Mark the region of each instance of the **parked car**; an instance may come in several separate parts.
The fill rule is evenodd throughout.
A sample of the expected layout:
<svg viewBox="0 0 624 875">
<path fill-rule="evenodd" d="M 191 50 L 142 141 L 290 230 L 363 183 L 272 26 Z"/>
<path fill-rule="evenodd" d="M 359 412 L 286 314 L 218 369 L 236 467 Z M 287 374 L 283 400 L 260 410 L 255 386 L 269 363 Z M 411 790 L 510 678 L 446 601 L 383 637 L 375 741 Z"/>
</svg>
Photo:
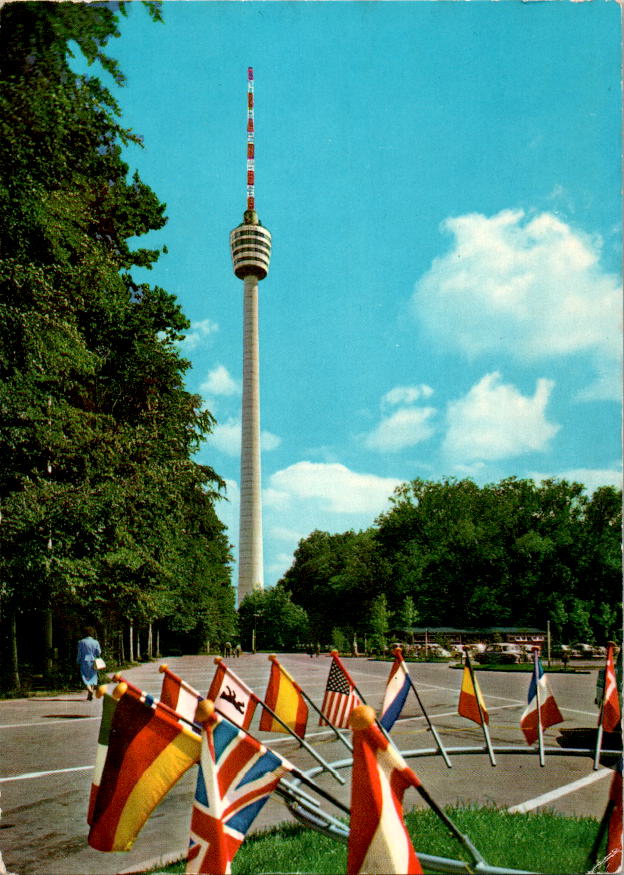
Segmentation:
<svg viewBox="0 0 624 875">
<path fill-rule="evenodd" d="M 522 651 L 519 645 L 513 643 L 505 642 L 503 643 L 494 643 L 487 645 L 484 651 L 476 654 L 475 658 L 479 663 L 508 664 L 517 664 L 524 660 Z"/>
<path fill-rule="evenodd" d="M 426 648 L 422 644 L 421 654 L 419 655 L 424 656 L 426 652 L 430 656 L 440 658 L 451 658 L 451 653 L 446 649 L 437 643 L 429 643 Z"/>
<path fill-rule="evenodd" d="M 587 643 L 578 642 L 573 644 L 572 645 L 572 656 L 579 658 L 584 658 L 589 659 L 593 658 L 594 654 L 594 650 L 593 646 Z"/>
</svg>

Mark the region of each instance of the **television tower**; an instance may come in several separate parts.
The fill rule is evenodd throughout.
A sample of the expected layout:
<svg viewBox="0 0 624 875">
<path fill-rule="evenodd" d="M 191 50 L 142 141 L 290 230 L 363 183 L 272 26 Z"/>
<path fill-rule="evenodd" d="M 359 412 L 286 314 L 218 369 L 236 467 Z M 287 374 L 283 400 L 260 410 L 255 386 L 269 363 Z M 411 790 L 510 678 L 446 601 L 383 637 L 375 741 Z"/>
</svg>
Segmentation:
<svg viewBox="0 0 624 875">
<path fill-rule="evenodd" d="M 248 69 L 247 134 L 247 208 L 243 215 L 243 222 L 230 232 L 230 244 L 235 276 L 243 280 L 243 373 L 239 545 L 238 605 L 248 594 L 263 587 L 263 553 L 260 444 L 259 340 L 258 335 L 258 284 L 268 273 L 271 250 L 271 234 L 260 222 L 255 209 L 254 77 L 252 67 Z"/>
</svg>

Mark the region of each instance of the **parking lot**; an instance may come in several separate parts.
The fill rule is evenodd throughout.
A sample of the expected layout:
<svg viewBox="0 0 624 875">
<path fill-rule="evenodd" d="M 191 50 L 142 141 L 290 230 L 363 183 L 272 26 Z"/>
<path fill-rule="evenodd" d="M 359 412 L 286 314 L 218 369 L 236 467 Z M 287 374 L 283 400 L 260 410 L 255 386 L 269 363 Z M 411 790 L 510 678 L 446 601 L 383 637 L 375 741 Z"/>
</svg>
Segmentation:
<svg viewBox="0 0 624 875">
<path fill-rule="evenodd" d="M 74 694 L 55 697 L 0 701 L 0 727 L 2 747 L 0 845 L 8 871 L 24 875 L 116 873 L 163 854 L 181 852 L 186 846 L 195 775 L 184 775 L 149 820 L 130 853 L 103 854 L 88 848 L 85 815 L 95 754 L 101 703 Z M 432 796 L 440 803 L 481 803 L 528 811 L 546 807 L 564 814 L 602 816 L 607 800 L 610 770 L 603 767 L 594 772 L 591 758 L 547 754 L 545 767 L 541 768 L 536 753 L 526 747 L 518 722 L 526 703 L 529 675 L 522 673 L 478 672 L 478 678 L 490 715 L 490 734 L 495 747 L 517 746 L 528 754 L 496 753 L 497 767 L 492 767 L 483 749 L 481 728 L 456 714 L 462 672 L 445 663 L 415 663 L 409 667 L 423 702 L 449 754 L 453 768 L 448 768 L 438 754 L 409 760 Z M 594 704 L 597 665 L 583 673 L 552 674 L 551 685 L 568 728 L 596 726 L 597 709 Z M 289 655 L 279 658 L 315 702 L 321 704 L 330 663 L 328 656 Z M 435 747 L 415 697 L 411 696 L 392 734 L 400 750 L 431 750 Z M 390 664 L 361 658 L 344 661 L 369 704 L 379 709 Z M 172 669 L 201 691 L 207 690 L 215 668 L 211 656 L 188 656 L 166 660 Z M 227 662 L 256 693 L 263 697 L 270 669 L 266 654 L 247 655 Z M 328 761 L 342 760 L 349 753 L 311 714 L 306 737 Z M 288 736 L 259 733 L 261 740 L 293 760 L 302 769 L 312 769 L 316 762 Z M 134 667 L 125 676 L 146 691 L 158 695 L 162 678 L 155 663 Z M 257 828 L 290 818 L 282 802 L 271 800 L 262 813 Z M 349 802 L 349 770 L 344 787 L 327 775 L 317 779 L 342 800 Z M 558 726 L 546 731 L 546 746 L 558 751 Z M 406 797 L 406 807 L 422 805 L 419 795 L 410 791 Z M 478 752 L 458 753 L 453 748 L 482 748 Z"/>
</svg>

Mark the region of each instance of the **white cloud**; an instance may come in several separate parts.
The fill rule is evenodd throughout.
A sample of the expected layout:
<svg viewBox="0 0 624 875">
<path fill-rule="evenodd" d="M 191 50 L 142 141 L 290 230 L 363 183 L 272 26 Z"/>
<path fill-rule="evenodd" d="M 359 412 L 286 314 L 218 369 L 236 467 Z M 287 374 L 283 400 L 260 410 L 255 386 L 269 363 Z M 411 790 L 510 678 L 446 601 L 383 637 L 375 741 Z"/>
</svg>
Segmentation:
<svg viewBox="0 0 624 875">
<path fill-rule="evenodd" d="M 234 418 L 230 418 L 216 425 L 213 431 L 206 439 L 207 444 L 213 447 L 223 453 L 230 456 L 240 456 L 241 450 L 241 425 L 240 420 Z M 268 452 L 277 448 L 281 443 L 281 438 L 268 431 L 261 431 L 261 451 Z"/>
<path fill-rule="evenodd" d="M 422 384 L 415 386 L 397 386 L 387 392 L 381 399 L 382 408 L 399 405 L 399 404 L 406 405 L 412 404 L 423 398 L 430 398 L 434 390 L 426 385 Z"/>
<path fill-rule="evenodd" d="M 299 509 L 301 502 L 312 502 L 325 512 L 344 513 L 379 514 L 386 508 L 388 498 L 402 481 L 392 478 L 386 478 L 371 474 L 360 474 L 339 463 L 315 463 L 307 461 L 301 461 L 273 474 L 270 478 L 268 487 L 264 494 L 265 504 L 274 508 L 284 510 L 295 506 Z"/>
<path fill-rule="evenodd" d="M 264 452 L 269 452 L 281 446 L 282 440 L 279 436 L 267 431 L 261 431 L 261 450 Z"/>
<path fill-rule="evenodd" d="M 216 333 L 219 329 L 218 324 L 209 319 L 205 319 L 198 321 L 192 322 L 189 330 L 182 341 L 180 341 L 180 346 L 184 352 L 196 349 L 202 342 L 212 334 Z"/>
<path fill-rule="evenodd" d="M 622 489 L 622 470 L 614 468 L 610 469 L 599 469 L 579 468 L 577 469 L 570 469 L 557 473 L 546 474 L 534 472 L 529 476 L 533 479 L 538 482 L 549 479 L 565 480 L 569 482 L 577 482 L 585 485 L 588 493 L 592 493 L 601 486 L 613 486 L 618 489 Z"/>
<path fill-rule="evenodd" d="M 522 210 L 505 210 L 491 217 L 473 213 L 445 220 L 440 228 L 454 236 L 452 248 L 448 253 L 434 260 L 429 270 L 417 283 L 413 300 L 414 312 L 433 336 L 471 356 L 501 351 L 519 359 L 541 360 L 551 357 L 583 352 L 592 354 L 601 378 L 585 397 L 619 397 L 620 325 L 620 289 L 617 277 L 603 270 L 600 263 L 602 241 L 573 228 L 549 212 L 528 218 Z"/>
<path fill-rule="evenodd" d="M 425 440 L 432 436 L 435 430 L 430 421 L 436 412 L 434 407 L 403 407 L 382 420 L 364 439 L 365 446 L 370 449 L 387 452 L 398 452 L 407 447 L 412 446 Z"/>
<path fill-rule="evenodd" d="M 240 393 L 240 384 L 230 374 L 227 368 L 223 365 L 218 365 L 209 372 L 207 377 L 198 389 L 204 395 L 234 395 Z"/>
<path fill-rule="evenodd" d="M 443 447 L 448 457 L 466 464 L 479 460 L 492 461 L 547 449 L 549 442 L 559 430 L 559 425 L 549 422 L 546 417 L 546 409 L 554 383 L 548 379 L 538 378 L 533 396 L 523 396 L 514 385 L 501 383 L 501 376 L 497 371 L 484 376 L 463 398 L 449 403 L 447 410 L 447 432 Z"/>
</svg>

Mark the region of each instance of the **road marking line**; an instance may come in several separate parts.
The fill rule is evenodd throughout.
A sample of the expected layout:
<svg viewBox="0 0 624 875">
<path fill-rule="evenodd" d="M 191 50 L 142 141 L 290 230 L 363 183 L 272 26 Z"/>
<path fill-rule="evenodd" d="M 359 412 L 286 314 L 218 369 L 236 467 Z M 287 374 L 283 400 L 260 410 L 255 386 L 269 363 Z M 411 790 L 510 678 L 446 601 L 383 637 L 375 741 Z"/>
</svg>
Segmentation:
<svg viewBox="0 0 624 875">
<path fill-rule="evenodd" d="M 33 722 L 13 724 L 8 724 L 0 725 L 0 729 L 5 729 L 28 728 L 35 726 L 52 726 L 67 723 L 75 723 L 77 719 L 81 720 L 100 720 L 100 715 L 92 717 L 87 717 L 60 719 L 53 718 L 47 721 L 41 722 Z"/>
<path fill-rule="evenodd" d="M 591 784 L 613 773 L 611 769 L 605 768 L 599 771 L 593 772 L 588 775 L 569 784 L 560 787 L 518 805 L 513 806 L 507 809 L 509 813 L 525 813 Z"/>
<path fill-rule="evenodd" d="M 24 773 L 20 775 L 0 778 L 0 783 L 4 783 L 22 780 L 32 779 L 42 777 L 59 774 L 80 771 L 90 770 L 94 768 L 94 765 L 86 765 L 88 766 L 73 767 L 55 770 L 38 772 Z"/>
</svg>

